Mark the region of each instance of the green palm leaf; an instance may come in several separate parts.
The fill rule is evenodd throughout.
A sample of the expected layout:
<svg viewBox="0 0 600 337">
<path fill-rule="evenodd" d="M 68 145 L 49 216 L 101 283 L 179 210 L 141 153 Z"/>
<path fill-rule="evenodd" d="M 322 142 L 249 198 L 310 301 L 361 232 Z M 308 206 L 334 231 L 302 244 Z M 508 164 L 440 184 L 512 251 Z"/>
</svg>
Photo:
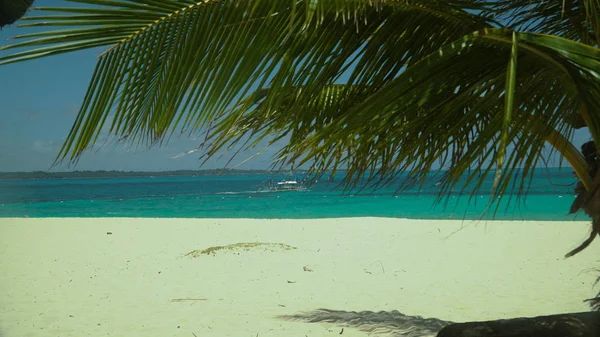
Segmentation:
<svg viewBox="0 0 600 337">
<path fill-rule="evenodd" d="M 132 139 L 148 144 L 159 142 L 175 130 L 198 130 L 206 126 L 241 97 L 259 87 L 271 87 L 266 103 L 269 107 L 279 105 L 279 92 L 301 85 L 307 88 L 292 108 L 297 109 L 328 85 L 334 83 L 353 64 L 357 65 L 349 81 L 353 84 L 371 87 L 373 91 L 394 77 L 404 68 L 450 41 L 487 24 L 484 18 L 468 13 L 465 9 L 481 7 L 474 1 L 425 1 L 414 4 L 405 2 L 329 1 L 296 2 L 288 1 L 210 1 L 198 3 L 189 1 L 138 1 L 78 0 L 78 2 L 103 6 L 82 8 L 41 8 L 42 11 L 62 12 L 58 15 L 27 18 L 34 22 L 25 26 L 85 26 L 89 27 L 51 30 L 16 37 L 27 41 L 6 46 L 1 49 L 28 47 L 27 51 L 0 57 L 0 64 L 104 45 L 113 45 L 101 58 L 79 115 L 59 157 L 76 159 L 98 136 L 108 115 L 114 114 L 111 132 L 118 137 Z M 435 24 L 436 28 L 428 31 L 428 35 L 419 34 L 420 27 Z"/>
<path fill-rule="evenodd" d="M 511 1 L 498 1 L 493 4 L 497 20 L 507 22 L 507 26 L 515 30 L 541 33 L 563 37 L 586 44 L 597 45 L 598 43 L 600 8 L 596 0 L 579 0 L 545 1 L 515 0 Z"/>
<path fill-rule="evenodd" d="M 266 92 L 262 91 L 251 97 L 223 119 L 212 134 L 213 154 L 223 146 L 251 137 L 262 138 L 275 133 L 290 136 L 291 142 L 280 154 L 282 164 L 299 160 L 306 163 L 311 162 L 314 170 L 343 167 L 349 170 L 349 177 L 357 177 L 366 173 L 384 177 L 401 172 L 409 172 L 408 186 L 422 181 L 436 162 L 449 168 L 442 187 L 447 193 L 455 189 L 464 173 L 468 172 L 468 179 L 480 187 L 486 175 L 496 168 L 495 164 L 503 155 L 498 152 L 509 143 L 516 147 L 507 155 L 505 166 L 509 169 L 498 177 L 497 198 L 507 191 L 516 167 L 525 167 L 518 188 L 524 192 L 532 168 L 539 162 L 547 141 L 551 143 L 571 161 L 590 187 L 585 161 L 567 140 L 580 116 L 587 97 L 596 97 L 600 92 L 590 87 L 581 92 L 577 82 L 586 78 L 592 80 L 591 68 L 582 65 L 594 66 L 599 60 L 592 48 L 571 42 L 559 51 L 556 47 L 557 43 L 567 44 L 564 39 L 548 41 L 548 37 L 521 33 L 515 35 L 522 47 L 519 56 L 520 70 L 511 74 L 514 79 L 514 112 L 505 119 L 504 105 L 507 65 L 513 46 L 512 31 L 491 29 L 473 34 L 455 42 L 415 64 L 374 93 L 371 87 L 340 85 L 326 88 L 310 102 L 300 99 L 303 87 L 290 91 L 279 107 L 275 108 L 265 103 Z M 590 130 L 598 117 L 590 113 Z M 305 109 L 296 108 L 298 100 Z"/>
</svg>

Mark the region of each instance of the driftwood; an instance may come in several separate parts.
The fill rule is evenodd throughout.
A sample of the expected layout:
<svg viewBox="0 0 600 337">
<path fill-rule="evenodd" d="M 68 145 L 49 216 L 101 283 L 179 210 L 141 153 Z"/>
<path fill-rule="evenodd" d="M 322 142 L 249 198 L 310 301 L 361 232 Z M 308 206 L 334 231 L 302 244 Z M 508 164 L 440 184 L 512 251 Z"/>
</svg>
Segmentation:
<svg viewBox="0 0 600 337">
<path fill-rule="evenodd" d="M 600 312 L 584 312 L 580 313 L 562 314 L 556 315 L 535 317 L 531 318 L 518 318 L 492 321 L 459 323 L 451 324 L 443 328 L 437 335 L 439 337 L 600 337 Z"/>
</svg>

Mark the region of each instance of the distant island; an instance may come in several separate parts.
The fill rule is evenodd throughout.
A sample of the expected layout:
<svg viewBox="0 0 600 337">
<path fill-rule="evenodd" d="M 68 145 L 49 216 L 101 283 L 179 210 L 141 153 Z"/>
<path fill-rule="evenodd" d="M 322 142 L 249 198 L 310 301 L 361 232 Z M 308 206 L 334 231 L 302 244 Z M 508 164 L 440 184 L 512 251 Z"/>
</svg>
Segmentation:
<svg viewBox="0 0 600 337">
<path fill-rule="evenodd" d="M 123 177 L 154 177 L 177 176 L 194 176 L 229 175 L 267 174 L 275 174 L 279 172 L 271 170 L 248 170 L 226 169 L 213 169 L 211 170 L 185 170 L 152 172 L 148 171 L 107 171 L 103 170 L 97 171 L 82 171 L 60 172 L 47 172 L 43 171 L 25 172 L 0 172 L 0 180 L 27 179 L 53 179 L 76 178 L 100 178 Z"/>
<path fill-rule="evenodd" d="M 204 170 L 186 170 L 164 171 L 129 171 L 105 170 L 91 171 L 87 170 L 79 171 L 57 172 L 38 171 L 28 172 L 0 172 L 0 180 L 44 179 L 110 178 L 125 177 L 155 177 L 186 176 L 190 177 L 197 176 L 257 175 L 266 174 L 273 175 L 286 174 L 290 174 L 290 170 L 252 170 L 230 169 L 208 169 Z M 572 170 L 567 168 L 551 167 L 545 168 L 539 167 L 534 169 L 535 174 L 539 177 L 547 176 L 551 172 L 556 177 L 565 177 L 574 178 Z M 293 174 L 307 175 L 309 171 L 303 170 L 294 170 Z M 439 174 L 448 171 L 444 170 L 438 171 L 433 169 L 431 174 Z M 522 169 L 516 169 L 513 175 L 517 176 L 522 173 Z M 346 170 L 339 169 L 336 173 L 345 174 Z M 325 171 L 330 175 L 333 171 Z"/>
</svg>

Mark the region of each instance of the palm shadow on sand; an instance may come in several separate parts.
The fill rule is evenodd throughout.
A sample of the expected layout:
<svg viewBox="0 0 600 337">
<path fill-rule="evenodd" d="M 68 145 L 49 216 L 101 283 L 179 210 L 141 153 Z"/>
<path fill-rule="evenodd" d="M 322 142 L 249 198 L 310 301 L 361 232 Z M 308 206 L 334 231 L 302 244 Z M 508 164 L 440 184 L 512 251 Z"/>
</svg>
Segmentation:
<svg viewBox="0 0 600 337">
<path fill-rule="evenodd" d="M 358 329 L 373 334 L 378 334 L 396 337 L 423 337 L 436 336 L 441 329 L 454 322 L 440 320 L 435 318 L 424 318 L 420 316 L 409 316 L 396 311 L 386 311 L 374 312 L 370 311 L 352 312 L 336 310 L 323 309 L 319 309 L 314 311 L 292 315 L 279 316 L 279 318 L 292 321 L 300 321 L 310 323 L 329 323 Z"/>
</svg>

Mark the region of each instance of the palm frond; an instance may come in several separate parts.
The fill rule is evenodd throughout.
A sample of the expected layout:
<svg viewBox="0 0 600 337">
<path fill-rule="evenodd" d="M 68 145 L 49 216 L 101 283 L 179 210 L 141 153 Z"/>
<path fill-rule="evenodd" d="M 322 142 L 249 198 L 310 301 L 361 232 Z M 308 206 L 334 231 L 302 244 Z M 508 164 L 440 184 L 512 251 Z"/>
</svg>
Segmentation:
<svg viewBox="0 0 600 337">
<path fill-rule="evenodd" d="M 110 130 L 113 135 L 147 144 L 157 143 L 176 130 L 194 131 L 205 128 L 240 99 L 258 88 L 270 87 L 263 105 L 267 107 L 280 107 L 282 94 L 294 87 L 304 86 L 303 94 L 295 99 L 289 113 L 311 114 L 300 108 L 354 67 L 349 82 L 373 92 L 394 78 L 404 69 L 447 43 L 472 31 L 490 26 L 486 18 L 470 13 L 483 7 L 479 1 L 459 0 L 450 1 L 432 0 L 415 2 L 354 0 L 306 1 L 275 0 L 271 1 L 213 1 L 199 2 L 172 0 L 161 1 L 141 0 L 76 0 L 82 4 L 97 5 L 81 8 L 39 8 L 40 11 L 58 12 L 60 14 L 25 18 L 33 23 L 24 26 L 68 27 L 16 37 L 25 41 L 0 48 L 4 50 L 25 46 L 26 51 L 0 57 L 1 64 L 104 45 L 113 45 L 100 59 L 81 110 L 58 159 L 76 159 L 95 141 L 108 115 L 114 115 Z"/>
<path fill-rule="evenodd" d="M 499 175 L 494 198 L 499 198 L 511 187 L 523 192 L 527 187 L 534 167 L 542 160 L 543 151 L 548 141 L 569 160 L 589 187 L 591 183 L 584 158 L 568 141 L 583 110 L 596 108 L 591 101 L 600 98 L 600 90 L 592 85 L 584 89 L 578 85 L 583 81 L 594 81 L 600 56 L 594 48 L 563 39 L 498 29 L 485 29 L 460 39 L 420 60 L 378 89 L 361 85 L 342 85 L 326 87 L 309 102 L 303 97 L 306 88 L 298 87 L 283 95 L 278 107 L 267 104 L 268 91 L 262 90 L 222 117 L 213 132 L 208 153 L 216 153 L 223 146 L 230 146 L 247 137 L 260 139 L 273 134 L 290 137 L 290 144 L 279 153 L 280 164 L 309 163 L 313 171 L 343 168 L 348 170 L 348 184 L 354 184 L 365 174 L 383 179 L 392 177 L 400 171 L 409 175 L 401 188 L 421 184 L 436 163 L 448 170 L 442 180 L 442 195 L 465 192 L 468 188 L 474 195 L 482 185 L 487 175 L 495 172 Z M 514 110 L 510 118 L 505 119 L 506 74 L 514 44 L 513 33 L 518 43 L 518 67 L 511 73 L 514 78 Z M 505 172 L 495 171 L 501 148 L 510 143 L 515 149 L 506 153 Z M 586 114 L 592 133 L 597 135 L 598 115 Z M 524 167 L 515 185 L 509 184 L 518 167 Z M 463 184 L 466 175 L 467 186 Z"/>
<path fill-rule="evenodd" d="M 498 1 L 493 4 L 494 12 L 498 21 L 507 22 L 507 27 L 520 31 L 559 36 L 586 44 L 597 45 L 600 26 L 598 26 L 598 17 L 600 13 L 597 1 L 593 0 L 571 0 L 557 1 L 543 0 L 539 1 L 521 0 Z"/>
</svg>

